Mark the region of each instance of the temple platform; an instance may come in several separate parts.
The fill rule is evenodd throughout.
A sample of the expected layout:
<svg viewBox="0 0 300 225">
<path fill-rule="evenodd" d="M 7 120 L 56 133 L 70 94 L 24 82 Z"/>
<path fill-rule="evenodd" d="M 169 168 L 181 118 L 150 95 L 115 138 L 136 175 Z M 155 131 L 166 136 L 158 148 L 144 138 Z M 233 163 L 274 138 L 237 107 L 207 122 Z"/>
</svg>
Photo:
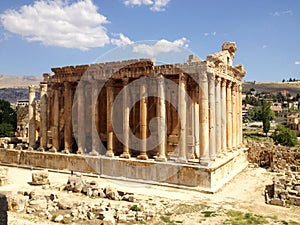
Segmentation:
<svg viewBox="0 0 300 225">
<path fill-rule="evenodd" d="M 202 166 L 195 160 L 184 163 L 176 162 L 176 159 L 169 159 L 165 162 L 158 162 L 153 159 L 145 160 L 137 160 L 136 158 L 126 159 L 115 157 L 81 155 L 57 153 L 22 150 L 6 149 L 1 148 L 0 151 L 0 163 L 14 166 L 43 168 L 57 170 L 80 172 L 96 174 L 104 178 L 115 179 L 168 186 L 180 188 L 191 189 L 203 192 L 214 193 L 219 190 L 236 175 L 248 166 L 247 155 L 247 148 L 241 148 L 231 152 L 227 152 L 213 161 L 207 166 Z"/>
</svg>

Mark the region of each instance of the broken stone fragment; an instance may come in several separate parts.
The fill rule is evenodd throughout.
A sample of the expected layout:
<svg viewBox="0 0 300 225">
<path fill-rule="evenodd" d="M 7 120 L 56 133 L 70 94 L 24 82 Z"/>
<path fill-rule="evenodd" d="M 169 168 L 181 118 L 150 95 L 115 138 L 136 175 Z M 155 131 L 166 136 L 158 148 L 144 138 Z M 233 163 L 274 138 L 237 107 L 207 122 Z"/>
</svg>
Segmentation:
<svg viewBox="0 0 300 225">
<path fill-rule="evenodd" d="M 50 184 L 48 171 L 46 170 L 42 171 L 38 171 L 32 172 L 32 180 L 31 184 L 34 185 L 43 185 Z"/>
</svg>

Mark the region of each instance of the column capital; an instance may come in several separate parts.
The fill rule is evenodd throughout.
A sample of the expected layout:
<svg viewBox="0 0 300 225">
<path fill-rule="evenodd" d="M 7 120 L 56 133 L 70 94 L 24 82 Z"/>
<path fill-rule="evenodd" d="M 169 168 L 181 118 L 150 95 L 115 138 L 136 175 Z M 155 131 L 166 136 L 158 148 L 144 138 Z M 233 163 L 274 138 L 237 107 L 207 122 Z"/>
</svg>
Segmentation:
<svg viewBox="0 0 300 225">
<path fill-rule="evenodd" d="M 186 81 L 186 75 L 184 73 L 180 73 L 179 76 L 179 81 L 187 82 Z"/>
<path fill-rule="evenodd" d="M 215 84 L 219 86 L 220 84 L 221 86 L 221 78 L 220 77 L 216 77 L 215 80 Z"/>
<path fill-rule="evenodd" d="M 46 92 L 47 90 L 47 86 L 49 86 L 45 83 L 40 83 L 40 86 L 41 92 Z"/>
<path fill-rule="evenodd" d="M 222 78 L 221 82 L 221 86 L 224 87 L 226 87 L 227 81 L 226 79 Z"/>
<path fill-rule="evenodd" d="M 29 92 L 32 93 L 36 91 L 36 89 L 35 85 L 29 85 L 28 88 L 29 88 Z"/>
<path fill-rule="evenodd" d="M 233 83 L 233 82 L 228 80 L 227 83 L 227 87 L 230 88 L 232 87 Z"/>
<path fill-rule="evenodd" d="M 214 79 L 216 78 L 215 75 L 212 73 L 207 73 L 207 76 L 210 81 L 216 80 Z"/>
</svg>

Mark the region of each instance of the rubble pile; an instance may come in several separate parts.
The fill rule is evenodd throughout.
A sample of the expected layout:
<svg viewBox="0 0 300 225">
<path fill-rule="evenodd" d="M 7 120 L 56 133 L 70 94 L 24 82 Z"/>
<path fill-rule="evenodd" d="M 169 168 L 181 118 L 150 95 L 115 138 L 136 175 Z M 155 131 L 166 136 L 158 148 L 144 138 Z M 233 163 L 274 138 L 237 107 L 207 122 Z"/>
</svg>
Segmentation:
<svg viewBox="0 0 300 225">
<path fill-rule="evenodd" d="M 133 193 L 128 193 L 118 190 L 113 186 L 100 187 L 98 183 L 94 180 L 88 181 L 83 179 L 81 175 L 70 175 L 67 184 L 54 188 L 57 190 L 51 191 L 54 186 L 47 184 L 43 185 L 41 189 L 48 189 L 47 193 L 38 191 L 20 191 L 16 194 L 8 195 L 8 210 L 16 212 L 25 212 L 29 214 L 34 214 L 49 220 L 59 223 L 66 223 L 83 220 L 100 220 L 103 225 L 113 225 L 117 223 L 143 222 L 151 220 L 155 215 L 155 211 L 150 208 L 147 204 L 136 202 L 137 201 Z M 77 194 L 81 193 L 89 197 L 84 200 L 72 197 Z M 45 171 L 39 171 L 39 174 L 43 174 L 42 178 L 45 178 Z M 33 173 L 36 178 L 36 172 Z"/>
<path fill-rule="evenodd" d="M 267 186 L 265 193 L 266 201 L 266 203 L 274 205 L 282 206 L 291 205 L 300 205 L 300 172 L 293 172 L 289 170 L 284 173 L 279 173 L 274 176 L 273 181 L 273 185 L 271 185 Z"/>
<path fill-rule="evenodd" d="M 7 184 L 8 182 L 8 175 L 7 177 L 8 173 L 8 169 L 3 167 L 0 167 L 0 186 L 3 186 Z"/>
<path fill-rule="evenodd" d="M 300 147 L 289 147 L 272 144 L 274 143 L 266 142 L 264 143 L 251 140 L 247 140 L 246 145 L 249 149 L 248 154 L 248 158 L 249 162 L 257 165 L 263 167 L 269 167 L 271 171 L 276 172 L 282 172 L 287 171 L 288 168 L 295 172 L 300 172 Z"/>
</svg>

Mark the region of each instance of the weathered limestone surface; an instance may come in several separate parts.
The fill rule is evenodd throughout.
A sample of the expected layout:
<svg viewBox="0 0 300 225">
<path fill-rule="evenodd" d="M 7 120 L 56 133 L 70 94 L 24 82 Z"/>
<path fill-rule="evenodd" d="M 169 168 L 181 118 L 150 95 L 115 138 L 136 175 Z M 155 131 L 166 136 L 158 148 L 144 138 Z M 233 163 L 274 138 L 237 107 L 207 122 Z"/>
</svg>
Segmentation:
<svg viewBox="0 0 300 225">
<path fill-rule="evenodd" d="M 48 176 L 49 178 L 48 171 L 44 170 L 45 171 L 36 171 L 32 173 L 32 180 L 31 184 L 36 185 L 42 185 L 49 184 L 50 182 Z"/>
<path fill-rule="evenodd" d="M 35 104 L 34 87 L 30 87 L 29 118 L 31 126 L 29 138 L 29 146 L 31 150 L 36 148 L 40 140 L 40 150 L 46 150 L 50 149 L 52 153 L 47 152 L 43 155 L 24 151 L 17 153 L 18 157 L 17 163 L 44 167 L 45 168 L 74 169 L 79 171 L 100 173 L 104 175 L 151 181 L 160 181 L 172 184 L 181 184 L 191 186 L 197 186 L 214 191 L 232 175 L 244 168 L 247 163 L 244 159 L 246 155 L 241 144 L 242 131 L 241 126 L 241 89 L 242 79 L 246 73 L 242 65 L 232 65 L 237 48 L 235 42 L 227 42 L 222 45 L 222 50 L 208 56 L 205 61 L 191 55 L 186 63 L 163 65 L 155 65 L 154 61 L 149 59 L 141 59 L 116 62 L 99 63 L 90 65 L 70 66 L 52 69 L 53 75 L 45 75 L 42 85 L 41 118 L 40 127 L 35 127 L 35 119 L 34 110 Z M 153 140 L 160 140 L 159 146 L 149 142 Z M 34 131 L 39 130 L 39 138 L 34 137 Z M 69 157 L 62 153 L 79 153 Z M 123 99 L 119 100 L 118 93 L 124 93 Z M 152 123 L 159 116 L 161 123 Z M 144 81 L 138 85 L 134 85 L 135 81 Z M 131 83 L 134 88 L 125 89 Z M 120 127 L 114 128 L 116 120 Z M 131 99 L 136 99 L 132 106 Z M 136 138 L 131 138 L 132 133 Z M 121 135 L 123 140 L 118 140 Z"/>
<path fill-rule="evenodd" d="M 8 172 L 8 168 L 0 167 L 0 186 L 3 186 L 7 184 L 8 182 L 8 176 L 7 178 Z"/>
</svg>

